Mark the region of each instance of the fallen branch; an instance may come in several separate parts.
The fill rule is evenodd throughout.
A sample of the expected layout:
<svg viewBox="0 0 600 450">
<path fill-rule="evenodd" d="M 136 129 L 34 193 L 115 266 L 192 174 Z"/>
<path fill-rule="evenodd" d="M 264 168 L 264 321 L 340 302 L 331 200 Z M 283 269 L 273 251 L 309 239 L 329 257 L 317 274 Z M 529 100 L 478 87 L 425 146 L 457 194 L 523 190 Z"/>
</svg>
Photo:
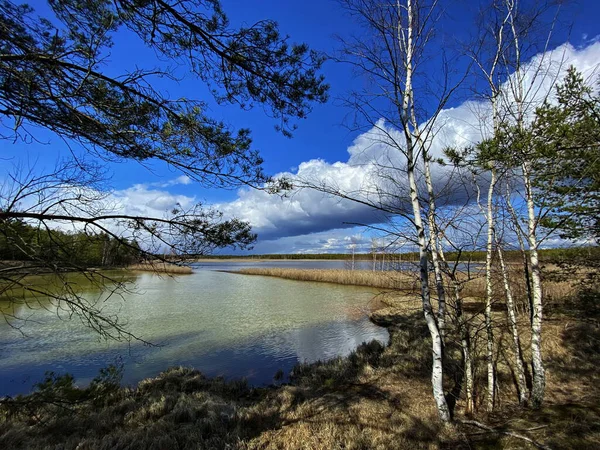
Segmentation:
<svg viewBox="0 0 600 450">
<path fill-rule="evenodd" d="M 536 441 L 526 436 L 510 431 L 497 429 L 479 422 L 472 420 L 459 420 L 459 423 L 474 426 L 492 433 L 504 434 L 512 437 L 524 440 L 528 442 L 538 448 L 544 450 L 551 450 L 551 448 Z"/>
</svg>

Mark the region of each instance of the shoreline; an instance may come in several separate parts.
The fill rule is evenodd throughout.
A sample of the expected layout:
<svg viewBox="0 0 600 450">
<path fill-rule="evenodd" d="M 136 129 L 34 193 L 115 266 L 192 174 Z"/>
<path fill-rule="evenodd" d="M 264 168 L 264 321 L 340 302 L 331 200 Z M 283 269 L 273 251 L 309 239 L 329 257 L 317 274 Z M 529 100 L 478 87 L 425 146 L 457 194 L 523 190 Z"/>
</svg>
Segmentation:
<svg viewBox="0 0 600 450">
<path fill-rule="evenodd" d="M 151 262 L 134 264 L 128 266 L 124 268 L 125 270 L 136 271 L 140 271 L 144 272 L 179 275 L 187 275 L 193 273 L 193 269 L 188 266 L 183 266 L 175 264 L 163 262 L 164 261 L 159 261 L 155 262 Z"/>
<path fill-rule="evenodd" d="M 265 387 L 252 387 L 240 379 L 209 378 L 194 368 L 172 367 L 133 386 L 120 386 L 118 377 L 110 370 L 86 388 L 76 388 L 72 378 L 55 376 L 49 379 L 34 393 L 0 401 L 0 448 L 22 449 L 37 448 L 93 449 L 160 448 L 316 449 L 345 448 L 415 449 L 450 448 L 533 448 L 505 432 L 526 433 L 529 438 L 553 448 L 600 448 L 600 374 L 597 370 L 600 358 L 594 343 L 600 341 L 600 329 L 593 320 L 583 321 L 570 308 L 569 297 L 556 297 L 554 307 L 548 308 L 544 322 L 543 350 L 547 363 L 547 397 L 541 409 L 513 408 L 516 391 L 510 380 L 510 367 L 498 359 L 498 375 L 504 380 L 498 393 L 498 409 L 485 419 L 487 426 L 499 432 L 484 432 L 463 422 L 464 398 L 456 397 L 455 421 L 453 427 L 445 427 L 439 422 L 431 392 L 431 350 L 420 299 L 412 293 L 377 297 L 384 306 L 370 312 L 369 320 L 389 331 L 389 341 L 385 346 L 376 341 L 361 344 L 350 355 L 312 363 L 298 363 L 291 371 L 288 383 L 281 383 L 282 373 L 274 374 L 273 384 Z M 455 345 L 458 336 L 449 334 L 445 357 L 448 365 L 446 392 L 453 393 L 453 383 L 460 379 L 460 348 Z M 481 305 L 479 299 L 465 297 L 465 311 Z M 510 339 L 505 328 L 496 329 L 501 342 Z M 477 401 L 482 413 L 485 393 L 478 392 Z M 559 282 L 547 281 L 547 288 L 559 286 Z M 477 320 L 472 325 L 476 328 L 483 325 Z M 500 307 L 494 314 L 506 314 Z"/>
<path fill-rule="evenodd" d="M 291 370 L 289 383 L 279 384 L 275 375 L 273 384 L 265 387 L 250 387 L 244 380 L 207 377 L 194 368 L 172 367 L 131 387 L 120 387 L 109 376 L 85 389 L 75 388 L 68 379 L 57 378 L 45 385 L 43 391 L 0 403 L 0 447 L 17 449 L 42 448 L 90 449 L 95 448 L 217 448 L 272 449 L 387 448 L 409 449 L 454 448 L 523 448 L 523 441 L 501 433 L 482 433 L 468 425 L 458 422 L 452 427 L 445 427 L 439 422 L 431 393 L 427 329 L 422 317 L 419 301 L 413 298 L 372 312 L 369 319 L 389 330 L 390 338 L 386 346 L 374 341 L 362 344 L 348 356 L 307 364 L 299 363 Z M 543 408 L 532 413 L 529 409 L 509 410 L 504 417 L 501 408 L 493 419 L 494 427 L 505 430 L 528 428 L 530 438 L 557 448 L 590 448 L 600 442 L 596 433 L 577 433 L 578 426 L 592 427 L 600 417 L 596 412 L 597 388 L 583 390 L 575 388 L 569 395 L 551 394 L 559 386 L 568 387 L 574 376 L 570 371 L 551 366 L 549 396 Z M 555 341 L 565 330 L 564 323 L 548 322 L 545 350 L 549 358 L 564 354 L 565 349 Z M 573 421 L 570 408 L 564 415 L 559 412 L 577 405 L 578 421 Z M 19 400 L 27 405 L 27 413 L 16 413 Z M 457 361 L 456 351 L 448 347 L 448 361 Z M 580 324 L 587 331 L 600 335 L 590 324 Z M 461 420 L 461 402 L 459 398 L 456 415 Z M 509 391 L 501 393 L 503 398 L 514 393 Z M 543 425 L 552 420 L 552 430 Z M 589 361 L 589 367 L 595 367 L 595 361 Z M 35 399 L 43 401 L 36 407 Z M 60 403 L 66 399 L 74 403 Z"/>
</svg>

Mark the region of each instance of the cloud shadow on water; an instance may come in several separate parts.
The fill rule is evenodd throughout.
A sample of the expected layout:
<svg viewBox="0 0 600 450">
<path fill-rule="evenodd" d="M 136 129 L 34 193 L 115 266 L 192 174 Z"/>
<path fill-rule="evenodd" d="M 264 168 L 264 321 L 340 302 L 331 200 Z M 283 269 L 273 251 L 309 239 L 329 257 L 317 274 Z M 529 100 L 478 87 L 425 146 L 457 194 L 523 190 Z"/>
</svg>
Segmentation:
<svg viewBox="0 0 600 450">
<path fill-rule="evenodd" d="M 190 366 L 198 369 L 208 376 L 222 376 L 226 378 L 245 378 L 251 385 L 259 386 L 273 383 L 275 374 L 281 370 L 286 375 L 299 362 L 311 362 L 348 354 L 363 342 L 377 339 L 382 342 L 388 342 L 388 331 L 372 324 L 365 318 L 358 320 L 347 320 L 308 325 L 287 330 L 270 332 L 210 350 L 203 346 L 201 333 L 185 333 L 170 338 L 159 347 L 148 347 L 135 342 L 126 348 L 116 348 L 57 359 L 51 362 L 18 364 L 0 369 L 0 396 L 13 396 L 30 392 L 35 384 L 42 380 L 46 371 L 72 374 L 79 385 L 86 385 L 97 375 L 99 370 L 107 365 L 122 362 L 124 366 L 123 384 L 132 385 L 147 377 L 152 377 L 171 366 Z"/>
</svg>

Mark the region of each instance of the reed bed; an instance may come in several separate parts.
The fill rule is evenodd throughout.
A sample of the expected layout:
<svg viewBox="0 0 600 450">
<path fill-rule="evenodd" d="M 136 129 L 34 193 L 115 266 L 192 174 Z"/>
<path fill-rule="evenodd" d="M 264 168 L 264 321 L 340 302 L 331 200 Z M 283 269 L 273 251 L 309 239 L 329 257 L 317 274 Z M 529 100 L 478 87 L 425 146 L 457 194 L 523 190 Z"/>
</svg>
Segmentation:
<svg viewBox="0 0 600 450">
<path fill-rule="evenodd" d="M 387 306 L 404 308 L 407 301 L 413 307 L 417 304 L 420 308 L 420 287 L 418 274 L 408 271 L 391 271 L 375 272 L 367 270 L 329 269 L 261 268 L 245 268 L 231 272 L 241 274 L 276 277 L 291 280 L 334 283 L 338 284 L 370 287 L 394 292 L 382 292 L 378 299 Z M 466 273 L 459 273 L 459 279 L 465 280 L 461 290 L 465 308 L 482 314 L 486 294 L 485 277 L 480 275 L 467 281 Z M 545 280 L 543 286 L 545 299 L 554 303 L 560 302 L 577 295 L 577 285 L 582 275 L 569 280 Z M 516 306 L 519 311 L 526 311 L 528 307 L 527 300 L 527 290 L 519 267 L 513 267 L 509 272 L 512 291 Z M 504 286 L 499 273 L 493 273 L 493 308 L 497 311 L 506 311 L 504 301 Z M 437 299 L 435 281 L 431 275 L 430 280 L 430 287 L 432 298 Z M 450 282 L 446 279 L 446 288 L 450 290 Z"/>
<path fill-rule="evenodd" d="M 141 271 L 145 271 L 158 273 L 177 274 L 189 274 L 193 273 L 192 268 L 187 266 L 182 266 L 174 264 L 161 261 L 155 262 L 148 262 L 135 264 L 128 266 L 129 270 Z"/>
<path fill-rule="evenodd" d="M 384 272 L 377 272 L 365 270 L 323 269 L 303 269 L 281 268 L 246 268 L 232 272 L 249 275 L 269 276 L 293 280 L 303 281 L 324 282 L 349 285 L 372 287 L 384 289 L 405 290 L 414 291 L 418 286 L 418 279 L 409 273 L 388 271 Z"/>
<path fill-rule="evenodd" d="M 71 378 L 60 377 L 41 385 L 33 395 L 0 401 L 0 448 L 20 449 L 162 449 L 166 448 L 199 449 L 230 448 L 251 450 L 256 449 L 411 449 L 535 448 L 521 440 L 502 432 L 516 430 L 552 448 L 600 448 L 600 354 L 597 349 L 600 342 L 600 328 L 590 308 L 583 309 L 586 321 L 567 313 L 545 318 L 543 347 L 548 377 L 546 401 L 541 409 L 513 408 L 517 396 L 508 362 L 512 361 L 509 329 L 502 325 L 503 312 L 495 310 L 497 321 L 499 394 L 496 412 L 486 419 L 499 433 L 488 433 L 458 422 L 455 427 L 443 427 L 438 420 L 431 392 L 430 346 L 429 333 L 423 319 L 418 297 L 404 294 L 396 298 L 386 293 L 380 297 L 390 306 L 372 313 L 371 319 L 390 330 L 390 340 L 386 347 L 377 342 L 364 343 L 348 356 L 321 362 L 298 364 L 289 375 L 289 383 L 280 383 L 280 372 L 273 374 L 278 385 L 265 388 L 250 388 L 244 381 L 208 378 L 192 368 L 176 367 L 132 387 L 119 388 L 119 379 L 106 374 L 88 388 L 78 389 Z M 364 271 L 265 269 L 239 271 L 262 275 L 266 272 L 294 274 L 294 279 L 334 282 L 333 273 L 337 271 L 341 280 L 359 282 L 361 274 L 372 283 L 378 276 L 413 283 L 410 273 L 376 273 Z M 457 336 L 449 330 L 445 353 L 449 385 L 461 375 L 461 354 L 456 342 Z M 570 272 L 566 280 L 548 281 L 547 293 L 575 303 L 569 284 L 577 281 Z M 529 353 L 528 314 L 519 314 L 524 355 Z M 476 392 L 476 403 L 479 413 L 483 414 L 485 392 Z M 478 348 L 485 348 L 485 333 L 476 333 L 473 342 Z M 483 319 L 479 315 L 469 318 L 473 329 L 483 329 Z M 597 304 L 598 287 L 594 284 L 590 297 L 579 299 Z M 485 367 L 485 353 L 474 352 L 478 367 Z M 457 397 L 456 417 L 462 419 L 462 399 Z M 299 272 L 310 272 L 319 279 L 298 278 Z M 478 281 L 467 287 L 477 293 L 483 285 Z M 479 386 L 486 381 L 479 377 Z"/>
</svg>

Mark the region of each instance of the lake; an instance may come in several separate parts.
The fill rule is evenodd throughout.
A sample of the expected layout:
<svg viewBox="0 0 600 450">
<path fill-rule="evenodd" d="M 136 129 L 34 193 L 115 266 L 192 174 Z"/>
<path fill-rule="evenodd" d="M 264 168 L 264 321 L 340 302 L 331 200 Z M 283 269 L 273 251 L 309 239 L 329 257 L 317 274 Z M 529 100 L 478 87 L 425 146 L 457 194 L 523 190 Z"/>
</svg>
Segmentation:
<svg viewBox="0 0 600 450">
<path fill-rule="evenodd" d="M 17 307 L 16 314 L 27 319 L 18 331 L 4 322 L 0 323 L 0 396 L 29 392 L 34 384 L 42 379 L 46 371 L 73 374 L 80 385 L 85 385 L 97 374 L 99 369 L 113 363 L 122 363 L 124 367 L 123 384 L 133 384 L 175 365 L 193 366 L 209 376 L 221 375 L 230 378 L 244 377 L 253 385 L 272 384 L 274 374 L 281 369 L 286 373 L 298 362 L 311 362 L 348 354 L 362 342 L 374 339 L 387 342 L 387 331 L 371 323 L 366 315 L 372 306 L 376 289 L 225 273 L 220 271 L 249 267 L 275 267 L 339 268 L 343 261 L 268 261 L 255 263 L 244 262 L 214 262 L 194 264 L 194 273 L 186 276 L 162 277 L 148 273 L 132 274 L 128 292 L 121 298 L 100 292 L 79 279 L 82 296 L 101 301 L 106 312 L 116 314 L 127 323 L 127 330 L 157 346 L 146 346 L 136 341 L 128 342 L 105 341 L 76 318 L 70 320 L 58 318 L 55 310 L 43 308 L 45 299 L 39 299 L 42 306 L 31 309 L 24 306 Z"/>
</svg>

